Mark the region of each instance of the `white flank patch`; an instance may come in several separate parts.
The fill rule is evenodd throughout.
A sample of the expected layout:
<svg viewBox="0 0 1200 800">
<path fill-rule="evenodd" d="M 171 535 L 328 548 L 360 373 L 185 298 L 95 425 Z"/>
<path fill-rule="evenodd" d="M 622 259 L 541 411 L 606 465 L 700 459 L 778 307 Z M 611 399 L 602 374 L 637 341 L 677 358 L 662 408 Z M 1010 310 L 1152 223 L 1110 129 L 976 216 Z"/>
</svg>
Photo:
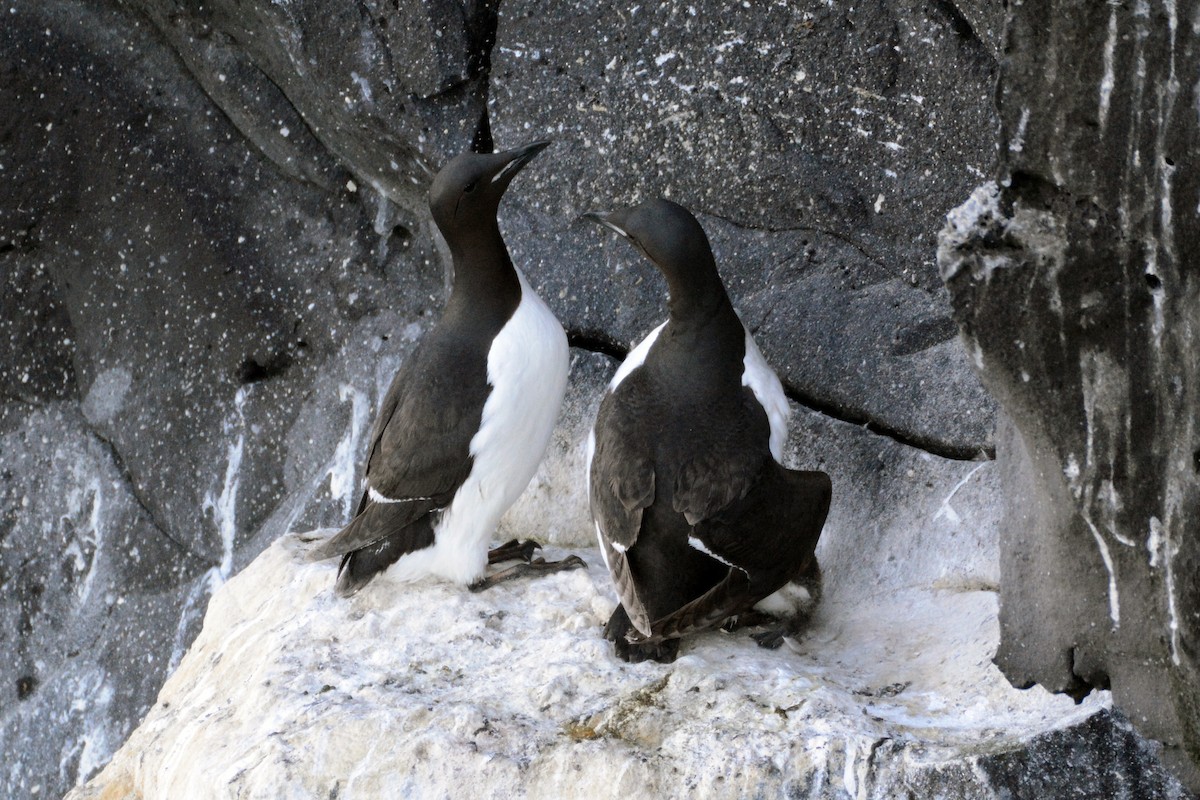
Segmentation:
<svg viewBox="0 0 1200 800">
<path fill-rule="evenodd" d="M 629 353 L 616 372 L 610 382 L 608 388 L 609 393 L 614 391 L 626 377 L 643 364 L 652 346 L 663 329 L 667 324 L 666 320 L 654 329 Z"/>
<path fill-rule="evenodd" d="M 785 618 L 794 616 L 802 612 L 810 610 L 814 603 L 812 595 L 807 588 L 795 583 L 789 582 L 772 594 L 757 603 L 753 608 L 758 611 L 777 617 Z"/>
<path fill-rule="evenodd" d="M 377 491 L 374 487 L 368 486 L 368 496 L 371 502 L 382 504 L 391 504 L 405 502 L 423 501 L 433 499 L 430 497 L 411 497 L 394 499 L 386 497 Z"/>
<path fill-rule="evenodd" d="M 768 416 L 770 427 L 769 447 L 776 462 L 782 463 L 782 454 L 787 435 L 790 407 L 780 381 L 765 359 L 748 330 L 745 336 L 745 353 L 743 365 L 742 385 L 750 388 Z"/>
<path fill-rule="evenodd" d="M 738 569 L 748 575 L 747 570 L 736 565 L 711 551 L 701 540 L 696 537 L 688 535 L 688 544 L 693 548 L 709 556 L 731 568 Z"/>
<path fill-rule="evenodd" d="M 488 381 L 492 388 L 483 409 L 480 429 L 470 442 L 469 451 L 474 460 L 470 475 L 451 500 L 435 529 L 435 545 L 401 558 L 388 573 L 398 580 L 413 580 L 432 575 L 467 584 L 483 576 L 487 565 L 487 545 L 502 514 L 516 501 L 535 473 L 551 437 L 565 391 L 569 366 L 569 352 L 566 337 L 557 319 L 517 269 L 522 295 L 518 308 L 493 341 L 487 360 Z"/>
<path fill-rule="evenodd" d="M 594 523 L 597 539 L 599 552 L 605 567 L 611 571 L 611 565 L 608 557 L 603 534 L 598 523 Z"/>
</svg>

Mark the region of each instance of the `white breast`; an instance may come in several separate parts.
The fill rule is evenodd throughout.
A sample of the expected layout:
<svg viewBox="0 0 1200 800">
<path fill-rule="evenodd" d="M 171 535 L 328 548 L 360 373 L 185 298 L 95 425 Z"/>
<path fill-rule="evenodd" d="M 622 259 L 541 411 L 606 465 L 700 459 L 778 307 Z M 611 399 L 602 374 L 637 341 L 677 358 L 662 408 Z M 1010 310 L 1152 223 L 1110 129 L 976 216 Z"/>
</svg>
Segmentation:
<svg viewBox="0 0 1200 800">
<path fill-rule="evenodd" d="M 565 334 L 558 320 L 517 270 L 523 296 L 517 309 L 494 339 L 487 359 L 488 381 L 492 389 L 484 405 L 480 428 L 468 446 L 474 462 L 470 474 L 442 515 L 435 531 L 435 546 L 406 557 L 395 566 L 396 576 L 404 580 L 404 573 L 433 574 L 465 583 L 478 579 L 486 570 L 488 544 L 501 515 L 514 503 L 534 475 L 549 442 L 565 391 L 569 366 L 569 350 Z"/>
</svg>

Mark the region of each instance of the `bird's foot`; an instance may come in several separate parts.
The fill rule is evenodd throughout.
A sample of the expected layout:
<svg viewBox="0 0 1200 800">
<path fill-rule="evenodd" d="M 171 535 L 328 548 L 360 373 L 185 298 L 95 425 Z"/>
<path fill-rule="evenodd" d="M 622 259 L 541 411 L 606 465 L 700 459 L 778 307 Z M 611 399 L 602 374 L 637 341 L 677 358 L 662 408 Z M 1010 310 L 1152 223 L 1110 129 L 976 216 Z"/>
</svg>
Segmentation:
<svg viewBox="0 0 1200 800">
<path fill-rule="evenodd" d="M 812 615 L 807 613 L 801 613 L 794 616 L 781 619 L 772 619 L 773 624 L 762 623 L 764 630 L 752 633 L 751 637 L 757 642 L 759 646 L 768 649 L 778 649 L 786 639 L 795 639 L 801 636 L 810 625 L 812 620 Z"/>
<path fill-rule="evenodd" d="M 560 561 L 548 562 L 540 557 L 534 558 L 527 563 L 520 563 L 512 567 L 482 578 L 469 586 L 470 591 L 477 593 L 491 588 L 501 583 L 526 576 L 543 575 L 565 570 L 586 567 L 586 563 L 579 557 L 574 554 Z"/>
<path fill-rule="evenodd" d="M 721 630 L 728 632 L 733 632 L 744 628 L 761 626 L 775 621 L 775 618 L 768 614 L 751 609 L 731 617 L 721 626 Z"/>
<path fill-rule="evenodd" d="M 605 638 L 613 642 L 616 655 L 623 660 L 630 663 L 639 663 L 645 661 L 655 661 L 661 663 L 671 663 L 677 658 L 681 640 L 677 638 L 659 640 L 652 642 L 631 641 L 631 636 L 642 636 L 633 626 L 622 606 L 618 606 L 606 625 L 604 631 Z"/>
<path fill-rule="evenodd" d="M 528 564 L 532 562 L 536 550 L 541 548 L 540 544 L 532 540 L 521 541 L 517 539 L 513 539 L 502 545 L 488 552 L 488 564 L 496 564 L 512 560 L 519 560 Z"/>
<path fill-rule="evenodd" d="M 784 639 L 794 635 L 794 632 L 790 630 L 791 626 L 787 625 L 776 625 L 759 632 L 750 635 L 757 643 L 759 647 L 772 650 L 778 649 L 783 643 Z"/>
</svg>

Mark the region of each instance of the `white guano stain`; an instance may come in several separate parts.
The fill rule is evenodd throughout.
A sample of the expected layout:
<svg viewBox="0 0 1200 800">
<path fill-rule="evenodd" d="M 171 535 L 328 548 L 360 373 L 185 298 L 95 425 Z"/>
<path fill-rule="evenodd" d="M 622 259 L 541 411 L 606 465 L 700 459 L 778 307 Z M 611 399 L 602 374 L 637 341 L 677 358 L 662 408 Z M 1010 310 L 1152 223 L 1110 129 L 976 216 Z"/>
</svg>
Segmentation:
<svg viewBox="0 0 1200 800">
<path fill-rule="evenodd" d="M 1120 627 L 1120 607 L 1115 565 L 1105 540 L 1086 513 L 1083 518 L 1094 538 L 1108 574 L 1108 596 L 1109 612 L 1113 625 L 1114 630 Z"/>
<path fill-rule="evenodd" d="M 1099 123 L 1102 133 L 1105 128 L 1111 101 L 1112 91 L 1115 85 L 1114 64 L 1115 49 L 1118 36 L 1118 25 L 1117 8 L 1113 7 L 1110 14 L 1107 37 L 1103 53 L 1104 73 L 1099 86 Z"/>
<path fill-rule="evenodd" d="M 110 729 L 111 706 L 115 695 L 114 689 L 107 679 L 107 673 L 102 670 L 71 680 L 74 699 L 70 710 L 72 717 L 79 715 L 76 730 L 82 731 L 77 737 L 63 745 L 59 765 L 59 777 L 64 780 L 74 766 L 76 777 L 81 781 L 91 777 L 110 760 L 121 741 Z"/>
<path fill-rule="evenodd" d="M 1009 144 L 1009 149 L 1010 153 L 1018 154 L 1024 150 L 1025 136 L 1031 113 L 1029 108 L 1024 108 L 1019 119 L 1016 131 L 1015 131 Z"/>
<path fill-rule="evenodd" d="M 953 499 L 956 495 L 970 480 L 979 470 L 986 466 L 987 462 L 983 462 L 969 472 L 960 480 L 957 483 L 942 502 L 933 519 L 946 518 L 951 524 L 958 525 L 961 521 L 961 517 L 950 504 Z"/>
<path fill-rule="evenodd" d="M 330 492 L 333 498 L 342 503 L 344 518 L 349 519 L 354 510 L 357 497 L 355 477 L 359 455 L 359 442 L 369 420 L 370 403 L 366 394 L 350 384 L 342 384 L 339 389 L 339 398 L 342 403 L 351 402 L 351 415 L 345 434 L 337 446 L 328 469 Z"/>
<path fill-rule="evenodd" d="M 85 603 L 91 594 L 104 540 L 101 485 L 98 478 L 94 478 L 89 488 L 92 496 L 91 512 L 89 518 L 90 543 L 92 547 L 92 555 L 89 567 L 80 589 L 79 601 L 81 606 Z"/>
<path fill-rule="evenodd" d="M 1173 569 L 1173 561 L 1178 552 L 1179 547 L 1172 544 L 1168 525 L 1164 525 L 1157 517 L 1151 516 L 1149 523 L 1149 533 L 1146 544 L 1149 554 L 1149 565 L 1153 568 L 1161 568 L 1163 572 L 1167 601 L 1169 640 L 1172 661 L 1175 666 L 1180 666 L 1179 645 L 1179 631 L 1178 612 L 1175 596 L 1175 585 Z"/>
<path fill-rule="evenodd" d="M 212 592 L 227 580 L 232 571 L 233 554 L 237 528 L 236 523 L 237 497 L 240 486 L 240 470 L 244 452 L 246 428 L 244 413 L 244 405 L 248 396 L 248 387 L 240 387 L 235 396 L 234 413 L 224 424 L 224 431 L 228 436 L 236 431 L 236 437 L 228 447 L 226 468 L 220 493 L 215 496 L 211 490 L 207 492 L 202 504 L 202 511 L 211 514 L 222 544 L 222 557 L 220 563 L 207 572 Z"/>
</svg>

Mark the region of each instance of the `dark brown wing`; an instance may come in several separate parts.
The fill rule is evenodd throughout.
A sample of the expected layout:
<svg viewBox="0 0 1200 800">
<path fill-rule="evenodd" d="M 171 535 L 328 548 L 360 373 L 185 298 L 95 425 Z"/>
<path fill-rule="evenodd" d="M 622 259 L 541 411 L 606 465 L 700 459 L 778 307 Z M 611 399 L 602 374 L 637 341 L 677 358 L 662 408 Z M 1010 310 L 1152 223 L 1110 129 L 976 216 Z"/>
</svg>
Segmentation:
<svg viewBox="0 0 1200 800">
<path fill-rule="evenodd" d="M 828 474 L 818 471 L 796 471 L 787 469 L 770 460 L 764 467 L 753 487 L 745 496 L 694 527 L 694 534 L 712 553 L 752 575 L 778 575 L 779 584 L 766 593 L 773 592 L 800 571 L 814 552 L 830 506 L 832 488 Z"/>
<path fill-rule="evenodd" d="M 419 346 L 397 373 L 382 403 L 373 430 L 366 471 L 367 486 L 356 516 L 343 530 L 314 550 L 313 558 L 326 558 L 363 548 L 396 534 L 434 510 L 445 508 L 470 473 L 473 461 L 468 448 L 479 427 L 484 403 L 490 390 L 486 381 L 486 353 L 475 353 L 431 334 Z M 417 537 L 401 554 L 422 545 L 423 537 Z"/>
<path fill-rule="evenodd" d="M 628 392 L 607 395 L 602 401 L 594 428 L 595 440 L 589 475 L 589 498 L 593 517 L 602 537 L 622 552 L 635 544 L 641 525 L 643 511 L 653 503 L 655 494 L 655 478 L 653 452 L 634 424 L 638 411 L 630 405 Z"/>
<path fill-rule="evenodd" d="M 388 500 L 445 497 L 446 503 L 470 472 L 472 461 L 469 451 L 470 442 L 479 429 L 484 405 L 490 390 L 486 382 L 486 358 L 481 356 L 469 368 L 440 359 L 429 365 L 417 362 L 411 370 L 402 369 L 391 386 L 382 408 L 390 411 L 372 444 L 366 471 L 368 485 Z"/>
<path fill-rule="evenodd" d="M 831 501 L 831 481 L 825 472 L 788 470 L 770 459 L 747 494 L 693 527 L 693 533 L 710 552 L 731 565 L 727 577 L 705 594 L 674 612 L 653 622 L 648 637 L 630 637 L 641 641 L 652 641 L 681 636 L 718 625 L 729 617 L 743 612 L 810 568 Z"/>
<path fill-rule="evenodd" d="M 721 428 L 707 431 L 702 449 L 696 449 L 678 467 L 675 477 L 672 499 L 673 508 L 684 515 L 688 523 L 694 526 L 714 516 L 744 497 L 758 479 L 764 464 L 772 461 L 768 446 L 770 431 L 768 419 L 761 405 L 749 389 L 744 389 L 741 399 L 741 406 L 721 415 Z"/>
</svg>

